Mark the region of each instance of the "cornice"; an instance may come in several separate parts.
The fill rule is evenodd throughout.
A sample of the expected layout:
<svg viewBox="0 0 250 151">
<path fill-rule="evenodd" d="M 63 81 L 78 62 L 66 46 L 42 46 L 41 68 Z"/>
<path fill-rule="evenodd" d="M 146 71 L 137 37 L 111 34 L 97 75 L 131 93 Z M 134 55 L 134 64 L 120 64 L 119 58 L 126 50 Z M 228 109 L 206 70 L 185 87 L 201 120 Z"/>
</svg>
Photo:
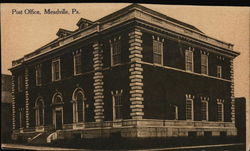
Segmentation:
<svg viewBox="0 0 250 151">
<path fill-rule="evenodd" d="M 206 51 L 221 55 L 221 56 L 225 56 L 232 59 L 239 55 L 241 53 L 234 51 L 230 50 L 214 45 L 211 44 L 200 40 L 201 39 L 196 39 L 190 36 L 183 35 L 182 33 L 176 33 L 178 32 L 167 30 L 169 29 L 161 28 L 161 27 L 146 23 L 147 22 L 137 20 L 137 25 L 140 27 L 137 27 L 141 29 L 144 31 L 155 34 L 160 35 L 163 37 L 165 37 L 167 39 L 171 39 L 176 41 L 180 41 L 182 43 L 196 47 Z"/>
<path fill-rule="evenodd" d="M 25 62 L 35 58 L 49 52 L 54 51 L 60 48 L 75 42 L 83 38 L 85 38 L 95 33 L 101 33 L 116 26 L 120 26 L 126 22 L 130 20 L 136 21 L 140 21 L 140 22 L 148 27 L 151 27 L 157 30 L 156 26 L 161 30 L 169 31 L 171 33 L 175 33 L 180 37 L 184 37 L 184 39 L 188 39 L 194 41 L 201 42 L 208 45 L 217 47 L 217 49 L 224 53 L 227 53 L 235 57 L 240 53 L 233 51 L 233 45 L 229 43 L 226 43 L 211 37 L 207 36 L 201 32 L 192 29 L 179 24 L 173 22 L 166 19 L 167 16 L 137 4 L 133 4 L 129 6 L 115 12 L 100 19 L 96 21 L 91 25 L 81 30 L 77 30 L 70 35 L 64 37 L 59 39 L 57 39 L 33 52 L 28 54 L 21 58 L 12 62 L 12 67 L 10 70 L 20 65 Z"/>
</svg>

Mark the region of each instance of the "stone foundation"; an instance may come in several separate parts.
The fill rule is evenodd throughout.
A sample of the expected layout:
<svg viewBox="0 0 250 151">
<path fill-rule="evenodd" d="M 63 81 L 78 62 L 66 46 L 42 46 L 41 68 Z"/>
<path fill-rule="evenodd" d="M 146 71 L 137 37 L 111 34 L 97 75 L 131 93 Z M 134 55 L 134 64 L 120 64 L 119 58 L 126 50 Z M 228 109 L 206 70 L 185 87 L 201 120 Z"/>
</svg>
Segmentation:
<svg viewBox="0 0 250 151">
<path fill-rule="evenodd" d="M 195 137 L 210 136 L 237 136 L 237 131 L 233 123 L 229 122 L 214 122 L 192 121 L 186 121 L 176 120 L 178 121 L 170 120 L 155 120 L 143 119 L 139 120 L 133 119 L 129 119 L 131 120 L 126 120 L 120 121 L 120 126 L 117 126 L 117 122 L 110 121 L 100 122 L 88 122 L 80 124 L 74 125 L 76 124 L 66 124 L 63 126 L 63 130 L 57 130 L 57 139 L 82 139 L 105 138 L 119 137 L 124 138 L 155 138 L 178 137 L 190 137 L 197 136 Z M 33 129 L 37 134 L 36 128 L 30 129 L 29 130 L 25 129 L 21 131 L 15 130 L 16 137 L 21 135 L 22 136 L 30 135 Z"/>
</svg>

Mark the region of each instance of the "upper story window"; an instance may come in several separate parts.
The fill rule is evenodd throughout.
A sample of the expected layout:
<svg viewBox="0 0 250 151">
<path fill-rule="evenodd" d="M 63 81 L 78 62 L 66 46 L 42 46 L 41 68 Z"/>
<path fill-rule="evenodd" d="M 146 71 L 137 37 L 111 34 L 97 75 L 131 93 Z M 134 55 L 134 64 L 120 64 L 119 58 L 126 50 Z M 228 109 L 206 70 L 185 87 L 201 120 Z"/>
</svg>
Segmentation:
<svg viewBox="0 0 250 151">
<path fill-rule="evenodd" d="M 81 54 L 81 49 L 80 51 L 76 51 L 74 54 L 74 75 L 78 75 L 82 73 L 82 69 Z"/>
<path fill-rule="evenodd" d="M 35 69 L 36 79 L 36 84 L 37 86 L 41 86 L 42 82 L 42 71 L 41 64 L 37 65 Z"/>
<path fill-rule="evenodd" d="M 153 63 L 163 65 L 163 44 L 164 40 L 163 38 L 161 42 L 159 37 L 155 38 L 156 37 L 152 36 L 153 38 Z"/>
<path fill-rule="evenodd" d="M 113 120 L 117 120 L 122 119 L 122 108 L 123 100 L 122 89 L 120 92 L 116 91 L 115 92 L 111 92 L 113 96 Z"/>
<path fill-rule="evenodd" d="M 60 69 L 61 71 L 60 66 L 60 59 L 55 59 L 57 60 L 53 60 L 52 63 L 52 81 L 57 81 L 61 79 L 61 76 Z"/>
<path fill-rule="evenodd" d="M 201 105 L 201 114 L 202 120 L 203 120 L 207 121 L 208 119 L 208 100 L 204 98 L 203 100 L 202 98 Z"/>
<path fill-rule="evenodd" d="M 117 37 L 112 40 L 110 40 L 111 56 L 111 66 L 112 66 L 116 65 L 121 64 L 121 37 L 119 37 L 121 36 Z"/>
<path fill-rule="evenodd" d="M 208 74 L 208 55 L 206 54 L 201 54 L 201 74 Z"/>
<path fill-rule="evenodd" d="M 193 71 L 193 67 L 194 69 L 193 64 L 193 54 L 194 48 L 192 51 L 190 46 L 188 50 L 187 48 L 185 51 L 185 67 L 186 71 L 194 72 Z"/>
<path fill-rule="evenodd" d="M 22 92 L 24 87 L 24 79 L 22 78 L 25 78 L 21 75 L 19 75 L 18 78 L 18 83 L 17 84 L 18 88 L 18 92 Z"/>
<path fill-rule="evenodd" d="M 218 65 L 217 68 L 217 76 L 218 78 L 222 78 L 222 66 Z"/>
<path fill-rule="evenodd" d="M 217 99 L 217 120 L 220 121 L 224 121 L 224 101 L 220 99 Z"/>
</svg>

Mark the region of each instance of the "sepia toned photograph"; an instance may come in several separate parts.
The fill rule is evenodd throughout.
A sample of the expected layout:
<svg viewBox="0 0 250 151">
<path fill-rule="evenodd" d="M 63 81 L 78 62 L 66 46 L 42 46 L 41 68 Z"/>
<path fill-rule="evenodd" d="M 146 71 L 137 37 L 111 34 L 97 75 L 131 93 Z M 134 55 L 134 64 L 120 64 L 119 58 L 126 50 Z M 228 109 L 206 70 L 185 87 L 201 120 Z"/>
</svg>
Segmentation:
<svg viewBox="0 0 250 151">
<path fill-rule="evenodd" d="M 250 59 L 250 7 L 175 5 L 128 3 L 72 3 L 42 4 L 27 4 L 3 3 L 1 7 L 1 64 L 2 70 L 1 79 L 2 83 L 1 100 L 1 149 L 6 150 L 14 149 L 29 150 L 138 150 L 215 151 L 241 151 L 250 150 L 249 137 Z"/>
</svg>

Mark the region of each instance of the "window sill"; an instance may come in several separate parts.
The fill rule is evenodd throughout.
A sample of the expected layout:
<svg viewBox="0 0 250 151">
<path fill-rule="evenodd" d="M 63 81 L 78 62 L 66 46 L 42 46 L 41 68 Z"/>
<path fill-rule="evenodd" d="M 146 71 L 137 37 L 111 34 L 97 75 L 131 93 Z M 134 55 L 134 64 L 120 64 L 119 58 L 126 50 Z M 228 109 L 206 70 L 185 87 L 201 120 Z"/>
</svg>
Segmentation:
<svg viewBox="0 0 250 151">
<path fill-rule="evenodd" d="M 84 74 L 82 73 L 77 73 L 79 74 L 74 74 L 74 76 L 79 76 Z"/>
<path fill-rule="evenodd" d="M 202 73 L 201 74 L 201 75 L 206 76 L 208 76 L 208 74 Z"/>
<path fill-rule="evenodd" d="M 123 119 L 113 119 L 113 122 L 118 123 L 123 121 Z"/>
<path fill-rule="evenodd" d="M 164 64 L 153 63 L 154 66 L 162 67 L 163 65 Z"/>
<path fill-rule="evenodd" d="M 120 62 L 119 64 L 111 65 L 111 69 L 113 67 L 121 66 L 122 64 Z"/>
<path fill-rule="evenodd" d="M 203 122 L 208 122 L 208 120 L 200 120 Z"/>
<path fill-rule="evenodd" d="M 60 79 L 56 80 L 52 80 L 52 82 L 57 82 L 62 80 Z"/>
<path fill-rule="evenodd" d="M 185 70 L 186 72 L 191 73 L 196 73 L 193 71 L 189 70 Z"/>
</svg>

